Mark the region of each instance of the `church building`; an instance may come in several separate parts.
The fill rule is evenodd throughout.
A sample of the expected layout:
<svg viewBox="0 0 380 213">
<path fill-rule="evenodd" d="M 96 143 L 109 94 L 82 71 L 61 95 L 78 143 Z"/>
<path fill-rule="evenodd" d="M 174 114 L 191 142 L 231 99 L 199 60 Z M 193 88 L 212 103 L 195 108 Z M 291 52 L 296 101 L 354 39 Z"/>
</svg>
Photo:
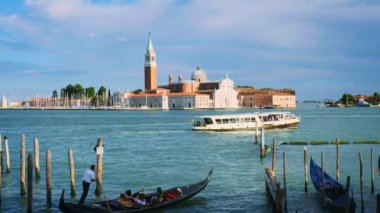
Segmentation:
<svg viewBox="0 0 380 213">
<path fill-rule="evenodd" d="M 234 81 L 227 76 L 220 80 L 208 80 L 206 74 L 200 66 L 197 66 L 191 75 L 191 79 L 185 80 L 182 75 L 178 75 L 178 81 L 174 81 L 172 74 L 169 74 L 168 83 L 157 87 L 157 69 L 156 54 L 154 50 L 150 33 L 149 35 L 148 43 L 145 55 L 144 71 L 145 83 L 144 93 L 136 94 L 128 92 L 118 92 L 114 94 L 114 105 L 121 107 L 148 109 L 232 109 L 239 108 L 238 101 L 238 94 L 234 87 Z"/>
</svg>

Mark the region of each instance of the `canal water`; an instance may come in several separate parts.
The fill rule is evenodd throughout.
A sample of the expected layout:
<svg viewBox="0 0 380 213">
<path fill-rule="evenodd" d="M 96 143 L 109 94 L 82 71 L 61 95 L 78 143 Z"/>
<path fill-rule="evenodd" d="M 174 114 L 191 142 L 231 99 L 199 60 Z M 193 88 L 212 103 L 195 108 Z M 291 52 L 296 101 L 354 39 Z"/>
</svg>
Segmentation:
<svg viewBox="0 0 380 213">
<path fill-rule="evenodd" d="M 260 159 L 258 146 L 254 144 L 254 132 L 195 132 L 191 130 L 193 119 L 201 115 L 214 114 L 245 113 L 260 110 L 246 110 L 230 111 L 220 110 L 136 111 L 110 111 L 78 110 L 74 111 L 42 110 L 1 110 L 0 115 L 0 134 L 8 136 L 11 162 L 11 173 L 7 174 L 3 170 L 2 197 L 0 212 L 22 212 L 26 210 L 26 197 L 20 196 L 19 172 L 20 162 L 20 143 L 21 133 L 26 133 L 27 151 L 33 152 L 33 137 L 38 136 L 40 147 L 41 170 L 42 176 L 40 180 L 34 182 L 33 210 L 37 212 L 58 212 L 58 204 L 61 190 L 66 189 L 66 198 L 69 199 L 70 187 L 70 178 L 68 160 L 68 147 L 73 148 L 77 194 L 74 200 L 79 200 L 82 191 L 81 180 L 84 171 L 92 164 L 96 164 L 96 155 L 93 150 L 98 137 L 102 138 L 105 144 L 103 166 L 103 185 L 105 196 L 94 197 L 95 184 L 91 184 L 89 196 L 85 202 L 93 202 L 108 198 L 114 198 L 127 189 L 134 191 L 144 188 L 146 192 L 154 190 L 159 186 L 164 188 L 196 182 L 206 177 L 209 169 L 215 168 L 209 187 L 192 199 L 176 206 L 163 210 L 163 212 L 271 212 L 271 207 L 265 194 L 264 181 L 264 168 L 271 166 L 271 158 Z M 368 140 L 380 140 L 380 108 L 330 108 L 318 107 L 314 104 L 298 104 L 297 109 L 289 111 L 301 116 L 301 122 L 298 129 L 266 130 L 266 141 L 270 143 L 273 138 L 278 142 L 289 141 L 335 140 L 337 136 L 345 141 Z M 375 212 L 376 193 L 380 193 L 380 180 L 377 168 L 377 158 L 380 153 L 380 145 L 350 145 L 341 145 L 341 181 L 345 182 L 346 176 L 350 175 L 356 201 L 360 210 L 359 166 L 358 153 L 362 152 L 364 163 L 364 190 L 365 208 L 367 212 Z M 282 184 L 282 152 L 286 153 L 288 199 L 288 209 L 292 212 L 329 212 L 329 209 L 323 209 L 311 183 L 309 183 L 309 193 L 304 192 L 303 146 L 278 145 L 277 150 L 277 173 Z M 325 152 L 325 166 L 328 173 L 335 177 L 335 145 L 308 145 L 307 149 L 314 159 L 320 162 L 320 153 Z M 45 171 L 45 153 L 48 148 L 52 153 L 52 169 L 53 205 L 50 209 L 46 207 Z M 370 151 L 373 147 L 375 155 L 375 194 L 370 194 Z"/>
</svg>

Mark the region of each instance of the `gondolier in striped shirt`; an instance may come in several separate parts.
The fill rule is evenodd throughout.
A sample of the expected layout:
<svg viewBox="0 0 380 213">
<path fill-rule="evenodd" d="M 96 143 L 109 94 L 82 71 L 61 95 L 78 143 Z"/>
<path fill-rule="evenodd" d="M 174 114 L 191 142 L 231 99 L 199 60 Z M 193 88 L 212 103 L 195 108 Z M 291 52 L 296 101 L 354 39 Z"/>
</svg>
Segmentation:
<svg viewBox="0 0 380 213">
<path fill-rule="evenodd" d="M 83 205 L 84 202 L 87 196 L 89 189 L 91 181 L 92 182 L 96 181 L 95 175 L 94 170 L 95 172 L 95 165 L 91 165 L 90 167 L 91 168 L 86 170 L 82 179 L 83 192 L 79 202 L 79 205 Z"/>
</svg>

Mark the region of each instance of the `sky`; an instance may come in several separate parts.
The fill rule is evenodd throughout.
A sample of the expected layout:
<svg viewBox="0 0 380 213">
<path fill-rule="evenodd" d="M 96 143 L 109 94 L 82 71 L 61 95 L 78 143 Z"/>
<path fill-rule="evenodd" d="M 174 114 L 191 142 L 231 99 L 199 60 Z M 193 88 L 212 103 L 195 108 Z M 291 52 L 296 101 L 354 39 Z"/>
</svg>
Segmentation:
<svg viewBox="0 0 380 213">
<path fill-rule="evenodd" d="M 51 96 L 53 90 L 59 90 L 69 84 L 81 83 L 84 87 L 94 86 L 97 90 L 101 85 L 112 91 L 140 89 L 144 87 L 144 57 L 150 32 L 157 57 L 157 76 L 159 85 L 167 84 L 170 72 L 176 79 L 181 73 L 188 80 L 197 65 L 201 65 L 209 79 L 217 80 L 228 76 L 235 81 L 235 85 L 247 85 L 259 88 L 291 88 L 295 90 L 298 100 L 312 100 L 339 99 L 343 93 L 358 94 L 372 94 L 380 91 L 380 2 L 373 0 L 265 0 L 261 1 L 253 0 L 158 0 L 0 0 L 0 95 L 5 94 L 8 98 L 19 99 L 38 96 Z"/>
</svg>

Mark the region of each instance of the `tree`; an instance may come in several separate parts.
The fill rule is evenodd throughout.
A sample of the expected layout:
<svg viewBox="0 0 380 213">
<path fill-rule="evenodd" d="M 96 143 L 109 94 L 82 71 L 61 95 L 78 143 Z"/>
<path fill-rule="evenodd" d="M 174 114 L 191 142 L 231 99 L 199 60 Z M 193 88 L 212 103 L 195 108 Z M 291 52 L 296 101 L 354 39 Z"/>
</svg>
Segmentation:
<svg viewBox="0 0 380 213">
<path fill-rule="evenodd" d="M 373 94 L 373 98 L 375 102 L 376 102 L 380 101 L 380 94 L 376 92 Z"/>
<path fill-rule="evenodd" d="M 74 94 L 75 99 L 76 98 L 80 98 L 81 96 L 82 94 L 83 96 L 84 90 L 81 84 L 76 84 L 74 87 L 74 92 L 73 90 Z"/>
<path fill-rule="evenodd" d="M 85 94 L 87 98 L 92 99 L 95 97 L 95 88 L 93 87 L 89 87 L 85 89 Z"/>
<path fill-rule="evenodd" d="M 60 92 L 60 97 L 63 98 L 66 96 L 66 92 L 65 88 L 62 88 Z"/>
<path fill-rule="evenodd" d="M 349 94 L 343 94 L 341 99 L 339 100 L 346 105 L 348 105 L 350 103 L 355 103 L 356 101 L 355 97 L 353 95 Z"/>
<path fill-rule="evenodd" d="M 55 89 L 52 94 L 52 98 L 58 98 L 58 93 Z"/>
<path fill-rule="evenodd" d="M 107 105 L 110 106 L 112 105 L 112 97 L 110 89 L 108 91 L 108 100 Z"/>
<path fill-rule="evenodd" d="M 69 99 L 71 99 L 75 93 L 75 88 L 72 84 L 68 84 L 70 85 L 67 85 L 65 90 L 66 92 L 66 97 L 67 95 Z"/>
<path fill-rule="evenodd" d="M 139 94 L 143 93 L 143 90 L 141 89 L 137 89 L 132 92 L 135 94 Z"/>
<path fill-rule="evenodd" d="M 99 89 L 97 94 L 100 104 L 104 106 L 105 105 L 106 95 L 107 90 L 106 89 L 104 86 L 101 86 Z"/>
</svg>

